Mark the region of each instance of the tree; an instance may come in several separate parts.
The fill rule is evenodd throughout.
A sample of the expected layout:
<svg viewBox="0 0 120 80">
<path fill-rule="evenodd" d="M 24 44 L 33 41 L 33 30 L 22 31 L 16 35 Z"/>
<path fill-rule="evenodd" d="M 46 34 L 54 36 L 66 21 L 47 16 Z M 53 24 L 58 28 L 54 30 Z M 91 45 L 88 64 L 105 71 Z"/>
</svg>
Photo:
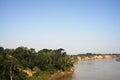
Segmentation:
<svg viewBox="0 0 120 80">
<path fill-rule="evenodd" d="M 2 47 L 0 47 L 0 53 L 1 55 L 4 51 L 4 48 Z"/>
</svg>

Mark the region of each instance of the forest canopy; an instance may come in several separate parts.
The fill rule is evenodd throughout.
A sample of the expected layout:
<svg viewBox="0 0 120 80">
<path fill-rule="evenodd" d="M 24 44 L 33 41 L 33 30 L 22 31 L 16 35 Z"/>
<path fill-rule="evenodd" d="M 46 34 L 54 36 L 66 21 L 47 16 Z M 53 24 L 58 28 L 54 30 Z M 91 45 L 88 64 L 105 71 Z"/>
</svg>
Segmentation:
<svg viewBox="0 0 120 80">
<path fill-rule="evenodd" d="M 71 58 L 70 56 L 66 54 L 65 50 L 61 48 L 53 50 L 51 49 L 44 49 L 40 50 L 37 52 L 32 48 L 28 49 L 27 47 L 18 47 L 15 49 L 5 49 L 2 47 L 0 47 L 0 80 L 36 80 L 40 79 L 47 80 L 46 74 L 48 75 L 49 73 L 49 75 L 54 73 L 58 71 L 64 71 L 69 70 L 73 65 L 73 61 L 72 63 Z M 28 72 L 32 74 L 30 76 L 28 73 Z M 33 77 L 30 77 L 31 76 Z"/>
</svg>

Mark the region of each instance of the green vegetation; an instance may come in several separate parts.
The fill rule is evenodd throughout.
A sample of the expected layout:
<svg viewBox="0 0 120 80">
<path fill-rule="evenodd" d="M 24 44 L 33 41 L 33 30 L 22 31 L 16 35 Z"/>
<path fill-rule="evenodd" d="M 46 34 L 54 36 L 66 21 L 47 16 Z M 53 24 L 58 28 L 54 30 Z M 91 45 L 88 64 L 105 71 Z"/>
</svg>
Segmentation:
<svg viewBox="0 0 120 80">
<path fill-rule="evenodd" d="M 71 61 L 71 57 L 68 55 L 66 53 L 62 48 L 54 50 L 50 49 L 44 49 L 37 52 L 36 53 L 35 49 L 31 48 L 29 49 L 25 47 L 19 47 L 15 49 L 5 49 L 2 47 L 0 47 L 0 80 L 48 80 L 48 79 L 51 75 L 52 74 L 58 71 L 64 71 L 68 70 L 73 66 L 73 62 Z"/>
</svg>

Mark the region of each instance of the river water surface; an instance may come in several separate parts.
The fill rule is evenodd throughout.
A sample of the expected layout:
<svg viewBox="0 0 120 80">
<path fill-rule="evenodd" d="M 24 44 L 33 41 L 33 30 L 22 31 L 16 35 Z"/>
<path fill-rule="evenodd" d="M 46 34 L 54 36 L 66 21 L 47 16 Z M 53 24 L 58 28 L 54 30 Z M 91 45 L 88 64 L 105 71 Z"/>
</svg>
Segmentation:
<svg viewBox="0 0 120 80">
<path fill-rule="evenodd" d="M 72 76 L 72 79 L 70 80 L 120 80 L 120 62 L 118 62 L 114 59 L 105 59 L 103 60 L 94 60 L 82 61 L 79 63 L 75 63 L 74 65 L 76 70 L 74 72 Z"/>
</svg>

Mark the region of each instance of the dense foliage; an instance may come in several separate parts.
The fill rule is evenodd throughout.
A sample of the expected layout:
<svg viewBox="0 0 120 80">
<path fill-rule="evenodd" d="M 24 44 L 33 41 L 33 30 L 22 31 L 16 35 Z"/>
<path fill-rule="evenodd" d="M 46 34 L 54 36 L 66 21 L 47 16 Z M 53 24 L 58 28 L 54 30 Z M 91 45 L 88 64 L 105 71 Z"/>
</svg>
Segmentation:
<svg viewBox="0 0 120 80">
<path fill-rule="evenodd" d="M 41 80 L 39 79 L 43 80 L 47 80 L 47 79 L 50 75 L 51 74 L 57 71 L 64 71 L 68 70 L 73 66 L 73 62 L 71 61 L 71 57 L 68 55 L 66 53 L 62 48 L 54 50 L 50 49 L 44 49 L 37 52 L 36 53 L 35 49 L 31 48 L 29 49 L 25 47 L 19 47 L 15 49 L 5 49 L 2 47 L 0 47 L 0 80 Z M 32 76 L 28 75 L 26 71 L 25 73 L 25 70 L 31 71 Z"/>
</svg>

